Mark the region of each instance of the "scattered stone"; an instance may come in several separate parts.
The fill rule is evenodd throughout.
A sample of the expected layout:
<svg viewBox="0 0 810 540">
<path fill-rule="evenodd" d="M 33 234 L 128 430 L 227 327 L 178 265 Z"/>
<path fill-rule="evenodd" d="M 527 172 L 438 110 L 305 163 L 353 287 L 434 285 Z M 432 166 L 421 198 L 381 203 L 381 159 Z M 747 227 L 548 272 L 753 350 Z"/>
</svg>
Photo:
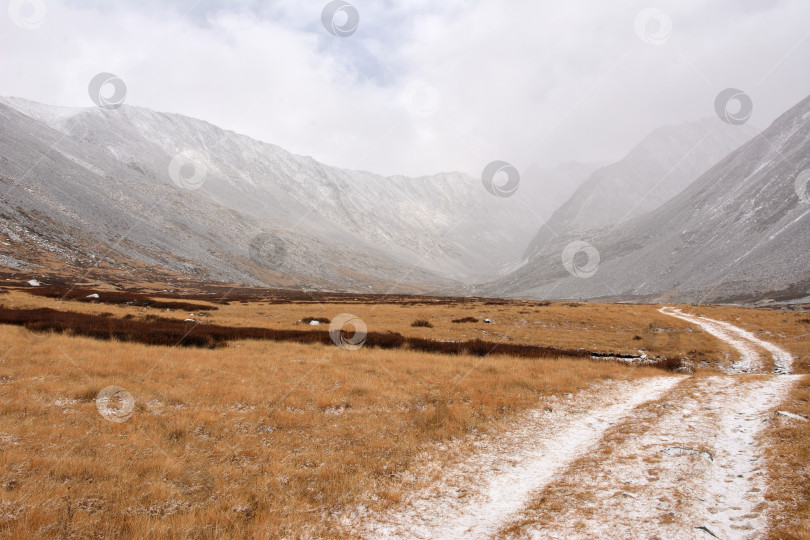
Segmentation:
<svg viewBox="0 0 810 540">
<path fill-rule="evenodd" d="M 38 280 L 34 279 L 32 279 L 27 282 L 30 286 L 37 287 L 41 285 L 41 284 Z"/>
<path fill-rule="evenodd" d="M 486 318 L 482 321 L 486 324 L 493 324 L 493 321 L 491 319 L 487 318 Z"/>
<path fill-rule="evenodd" d="M 191 318 L 186 318 L 184 322 L 193 322 L 191 323 L 195 322 L 195 320 Z"/>
<path fill-rule="evenodd" d="M 677 456 L 689 454 L 699 455 L 702 458 L 708 461 L 713 462 L 713 456 L 710 452 L 706 451 L 688 448 L 673 446 L 661 450 L 661 453 L 671 456 Z"/>
<path fill-rule="evenodd" d="M 786 411 L 781 411 L 777 410 L 776 413 L 778 415 L 786 416 L 786 417 L 800 420 L 808 423 L 808 419 L 801 416 L 797 414 Z"/>
</svg>

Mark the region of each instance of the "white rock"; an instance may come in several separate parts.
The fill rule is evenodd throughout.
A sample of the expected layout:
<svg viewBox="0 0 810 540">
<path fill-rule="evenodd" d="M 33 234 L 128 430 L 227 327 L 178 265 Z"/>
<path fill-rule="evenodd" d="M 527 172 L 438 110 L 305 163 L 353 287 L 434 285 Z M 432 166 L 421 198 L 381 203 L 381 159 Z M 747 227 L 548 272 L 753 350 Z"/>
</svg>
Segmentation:
<svg viewBox="0 0 810 540">
<path fill-rule="evenodd" d="M 319 325 L 320 323 L 320 322 L 316 320 L 311 320 L 309 324 L 313 326 Z"/>
<path fill-rule="evenodd" d="M 94 299 L 98 299 L 99 297 L 100 296 L 96 293 L 92 293 L 94 294 L 87 295 L 86 298 Z"/>
<path fill-rule="evenodd" d="M 799 420 L 806 422 L 808 422 L 808 419 L 804 418 L 804 417 L 794 413 L 786 411 L 776 410 L 776 414 Z"/>
<path fill-rule="evenodd" d="M 30 286 L 37 287 L 41 285 L 39 281 L 35 279 L 32 279 L 27 282 Z"/>
</svg>

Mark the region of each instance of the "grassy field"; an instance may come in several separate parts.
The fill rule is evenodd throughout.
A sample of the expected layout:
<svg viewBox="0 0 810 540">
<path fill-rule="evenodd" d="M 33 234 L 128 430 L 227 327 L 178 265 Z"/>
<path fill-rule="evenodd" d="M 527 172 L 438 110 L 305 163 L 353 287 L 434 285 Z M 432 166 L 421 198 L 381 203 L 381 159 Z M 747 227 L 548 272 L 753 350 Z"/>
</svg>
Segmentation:
<svg viewBox="0 0 810 540">
<path fill-rule="evenodd" d="M 778 415 L 769 423 L 763 438 L 767 451 L 769 477 L 776 480 L 771 482 L 767 498 L 779 502 L 781 509 L 778 519 L 773 519 L 770 524 L 772 528 L 771 534 L 772 538 L 792 538 L 805 540 L 810 539 L 810 464 L 810 426 L 807 422 L 783 421 Z M 810 380 L 806 377 L 799 382 L 785 401 L 780 407 L 810 419 Z"/>
<path fill-rule="evenodd" d="M 411 350 L 374 348 L 342 349 L 331 344 L 237 339 L 213 348 L 150 345 L 53 333 L 32 332 L 21 326 L 0 326 L 0 537 L 129 538 L 299 537 L 340 536 L 340 516 L 360 504 L 377 510 L 399 502 L 409 467 L 426 455 L 438 455 L 443 444 L 472 434 L 495 433 L 518 412 L 542 406 L 552 396 L 575 392 L 603 381 L 656 376 L 666 371 L 614 361 L 562 356 L 538 359 L 498 355 L 432 354 Z M 308 317 L 334 320 L 340 313 L 352 313 L 365 321 L 369 331 L 442 341 L 474 340 L 602 351 L 685 356 L 694 368 L 711 372 L 733 354 L 717 340 L 679 320 L 659 314 L 654 306 L 509 302 L 488 303 L 482 300 L 360 302 L 349 300 L 283 302 L 267 298 L 221 303 L 194 299 L 196 310 L 104 302 L 104 290 L 97 301 L 58 300 L 11 288 L 0 295 L 4 308 L 25 309 L 48 308 L 114 319 L 194 318 L 196 324 L 298 330 L 326 329 L 301 322 Z M 803 358 L 798 370 L 808 372 L 806 340 L 793 339 L 810 327 L 802 321 L 808 313 L 716 307 L 700 309 L 708 316 L 734 321 L 739 318 Z M 807 481 L 793 469 L 808 455 L 808 434 L 788 427 L 768 434 L 789 446 L 772 457 L 772 467 L 801 490 Z M 96 397 L 109 386 L 121 387 L 105 409 Z M 807 407 L 806 386 L 793 397 Z M 432 326 L 411 326 L 421 318 Z M 452 322 L 469 316 L 478 322 Z"/>
<path fill-rule="evenodd" d="M 458 356 L 451 359 L 399 351 L 343 350 L 333 346 L 243 342 L 213 350 L 155 347 L 54 335 L 36 344 L 26 343 L 21 330 L 0 326 L 0 346 L 6 353 L 0 366 L 2 397 L 0 423 L 2 506 L 0 534 L 11 537 L 46 536 L 183 538 L 187 537 L 336 535 L 331 518 L 354 503 L 381 505 L 399 500 L 398 478 L 418 455 L 449 439 L 497 427 L 499 421 L 520 410 L 540 404 L 545 396 L 574 391 L 604 379 L 636 377 L 654 370 L 603 362 L 561 359 L 543 361 Z M 97 412 L 96 395 L 110 384 L 123 388 L 135 398 L 131 419 L 123 423 L 110 422 Z"/>
<path fill-rule="evenodd" d="M 241 327 L 262 327 L 279 330 L 314 329 L 302 321 L 309 317 L 331 320 L 342 313 L 351 313 L 364 321 L 369 332 L 395 332 L 407 337 L 447 341 L 479 339 L 494 342 L 536 345 L 614 353 L 637 354 L 640 349 L 652 356 L 686 357 L 696 367 L 704 369 L 727 365 L 735 353 L 730 347 L 686 322 L 658 313 L 658 306 L 642 304 L 556 303 L 471 299 L 422 299 L 417 297 L 331 298 L 324 301 L 320 295 L 303 295 L 302 301 L 286 301 L 260 295 L 247 300 L 237 292 L 212 295 L 218 302 L 195 299 L 186 302 L 198 305 L 196 311 L 137 306 L 105 302 L 109 292 L 98 291 L 99 301 L 60 300 L 64 295 L 61 290 L 54 292 L 55 298 L 32 296 L 32 290 L 11 290 L 0 298 L 6 307 L 31 309 L 47 307 L 82 313 L 146 320 L 157 317 L 181 320 L 192 318 L 197 323 Z M 796 372 L 810 372 L 810 312 L 786 311 L 725 306 L 680 306 L 686 311 L 732 322 L 782 346 L 793 353 L 797 360 Z M 416 320 L 426 320 L 432 327 L 413 327 Z M 148 295 L 153 301 L 166 303 L 168 299 Z M 478 322 L 455 322 L 466 318 L 474 319 Z M 483 319 L 490 319 L 493 324 L 486 324 Z"/>
</svg>

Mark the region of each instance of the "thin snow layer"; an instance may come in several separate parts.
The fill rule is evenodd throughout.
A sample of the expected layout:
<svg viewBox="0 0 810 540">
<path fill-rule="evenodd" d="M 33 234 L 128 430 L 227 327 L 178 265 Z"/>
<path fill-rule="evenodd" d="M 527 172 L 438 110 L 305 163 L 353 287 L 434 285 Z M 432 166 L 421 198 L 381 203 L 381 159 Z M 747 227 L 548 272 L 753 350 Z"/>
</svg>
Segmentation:
<svg viewBox="0 0 810 540">
<path fill-rule="evenodd" d="M 808 419 L 800 415 L 787 411 L 776 411 L 777 414 L 783 416 L 794 419 L 806 422 L 808 422 Z"/>
<path fill-rule="evenodd" d="M 742 360 L 731 365 L 733 372 L 750 372 L 761 371 L 762 365 L 756 347 L 760 347 L 771 353 L 774 363 L 774 373 L 787 374 L 791 373 L 793 361 L 793 357 L 790 353 L 774 344 L 760 339 L 751 332 L 744 330 L 729 323 L 695 315 L 685 314 L 679 309 L 661 307 L 658 312 L 698 325 L 708 333 L 726 342 L 740 352 Z"/>
<path fill-rule="evenodd" d="M 780 374 L 790 374 L 792 371 L 793 357 L 790 353 L 774 344 L 760 339 L 753 333 L 742 329 L 725 322 L 719 321 L 714 321 L 722 327 L 742 340 L 746 340 L 766 350 L 771 353 L 774 364 L 774 372 Z"/>
<path fill-rule="evenodd" d="M 705 378 L 691 377 L 666 397 L 666 401 L 635 411 L 616 431 L 628 434 L 620 444 L 611 444 L 610 433 L 606 442 L 566 473 L 563 485 L 543 494 L 551 500 L 578 501 L 561 509 L 545 510 L 541 504 L 523 517 L 523 536 L 539 538 L 653 538 L 711 538 L 710 533 L 720 538 L 758 538 L 767 536 L 767 513 L 773 510 L 764 496 L 767 487 L 762 452 L 755 438 L 770 416 L 769 411 L 776 407 L 800 376 L 771 376 L 766 379 L 743 376 L 715 376 Z"/>
<path fill-rule="evenodd" d="M 462 464 L 443 473 L 442 478 L 428 493 L 420 493 L 394 512 L 365 524 L 359 533 L 370 538 L 484 538 L 494 535 L 504 523 L 521 511 L 531 496 L 565 470 L 568 465 L 597 445 L 606 429 L 620 421 L 636 407 L 645 402 L 658 399 L 684 378 L 663 376 L 633 382 L 606 385 L 594 392 L 579 393 L 574 403 L 554 405 L 553 410 L 530 410 L 514 430 L 501 436 L 488 438 L 481 442 L 477 454 Z"/>
</svg>

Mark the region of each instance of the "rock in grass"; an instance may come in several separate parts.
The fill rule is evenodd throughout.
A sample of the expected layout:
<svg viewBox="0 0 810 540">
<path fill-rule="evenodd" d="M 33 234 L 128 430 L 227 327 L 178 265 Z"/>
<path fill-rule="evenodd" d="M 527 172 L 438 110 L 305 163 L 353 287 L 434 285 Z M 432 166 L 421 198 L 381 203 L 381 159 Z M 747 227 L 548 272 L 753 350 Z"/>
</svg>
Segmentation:
<svg viewBox="0 0 810 540">
<path fill-rule="evenodd" d="M 799 420 L 804 422 L 808 422 L 808 419 L 800 415 L 786 411 L 781 411 L 777 410 L 775 414 L 783 416 L 790 418 Z"/>
</svg>

